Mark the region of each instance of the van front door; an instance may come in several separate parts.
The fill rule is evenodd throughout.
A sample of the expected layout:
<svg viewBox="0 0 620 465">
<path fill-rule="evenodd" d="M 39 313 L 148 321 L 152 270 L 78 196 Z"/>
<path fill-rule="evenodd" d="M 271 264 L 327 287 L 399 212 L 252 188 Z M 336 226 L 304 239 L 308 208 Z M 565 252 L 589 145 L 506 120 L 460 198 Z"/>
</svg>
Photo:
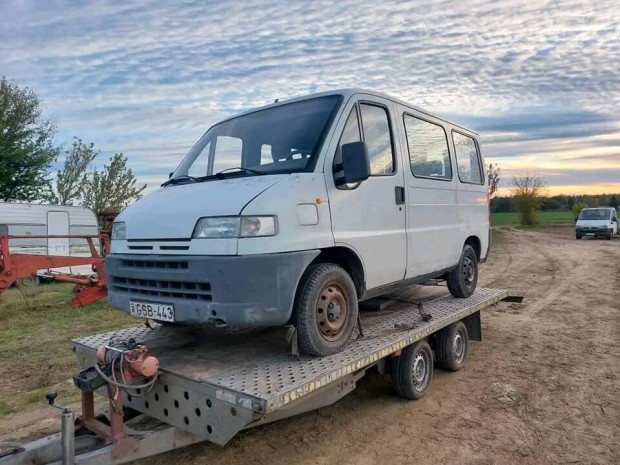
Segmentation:
<svg viewBox="0 0 620 465">
<path fill-rule="evenodd" d="M 329 198 L 333 233 L 336 245 L 346 247 L 355 251 L 362 261 L 365 270 L 366 288 L 370 289 L 404 279 L 407 257 L 404 175 L 396 152 L 395 123 L 391 117 L 390 104 L 380 99 L 366 96 L 358 102 L 348 104 L 344 114 L 344 121 L 339 121 L 337 134 L 341 134 L 332 160 L 328 157 L 325 169 L 329 190 Z M 371 176 L 366 180 L 355 185 L 346 185 L 339 182 L 342 176 L 341 145 L 361 140 L 366 142 L 370 158 Z"/>
</svg>

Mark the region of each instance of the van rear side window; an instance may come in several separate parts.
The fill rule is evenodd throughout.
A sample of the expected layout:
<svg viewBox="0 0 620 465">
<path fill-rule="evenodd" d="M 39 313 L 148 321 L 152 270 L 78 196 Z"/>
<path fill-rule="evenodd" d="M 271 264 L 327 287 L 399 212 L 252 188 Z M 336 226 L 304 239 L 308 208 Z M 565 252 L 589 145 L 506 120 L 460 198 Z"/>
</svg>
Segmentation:
<svg viewBox="0 0 620 465">
<path fill-rule="evenodd" d="M 452 135 L 455 148 L 459 180 L 464 183 L 477 184 L 482 185 L 484 181 L 484 176 L 482 172 L 479 152 L 476 144 L 473 138 L 457 132 L 453 130 Z"/>
<path fill-rule="evenodd" d="M 445 131 L 441 126 L 420 119 L 407 114 L 404 114 L 404 123 L 407 140 L 411 170 L 414 176 L 430 178 L 448 181 L 452 179 L 452 170 L 447 138 Z"/>
</svg>

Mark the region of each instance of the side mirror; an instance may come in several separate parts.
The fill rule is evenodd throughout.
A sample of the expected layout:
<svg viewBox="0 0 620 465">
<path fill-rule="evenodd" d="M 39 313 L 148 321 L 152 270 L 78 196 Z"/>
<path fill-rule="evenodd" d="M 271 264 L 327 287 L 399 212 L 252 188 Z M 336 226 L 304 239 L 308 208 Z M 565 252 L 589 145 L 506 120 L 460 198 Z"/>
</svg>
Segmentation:
<svg viewBox="0 0 620 465">
<path fill-rule="evenodd" d="M 575 217 L 575 221 L 574 219 L 575 223 L 578 221 L 578 217 Z"/>
<path fill-rule="evenodd" d="M 341 149 L 342 155 L 342 167 L 344 175 L 342 182 L 346 184 L 360 182 L 366 180 L 370 175 L 370 166 L 368 152 L 366 144 L 363 142 L 353 142 L 342 145 Z"/>
</svg>

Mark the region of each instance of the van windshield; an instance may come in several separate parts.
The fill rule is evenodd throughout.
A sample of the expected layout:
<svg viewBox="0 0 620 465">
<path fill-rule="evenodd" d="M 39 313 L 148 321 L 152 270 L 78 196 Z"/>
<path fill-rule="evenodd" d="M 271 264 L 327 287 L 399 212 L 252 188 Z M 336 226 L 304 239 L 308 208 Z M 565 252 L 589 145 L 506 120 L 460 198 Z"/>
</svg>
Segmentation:
<svg viewBox="0 0 620 465">
<path fill-rule="evenodd" d="M 608 220 L 610 217 L 610 209 L 602 209 L 592 209 L 582 210 L 579 215 L 579 220 Z"/>
<path fill-rule="evenodd" d="M 339 95 L 321 97 L 285 104 L 239 116 L 215 125 L 208 130 L 182 161 L 168 183 L 174 184 L 215 179 L 225 176 L 252 176 L 265 174 L 301 172 L 312 170 L 328 128 L 338 108 L 341 99 Z"/>
</svg>

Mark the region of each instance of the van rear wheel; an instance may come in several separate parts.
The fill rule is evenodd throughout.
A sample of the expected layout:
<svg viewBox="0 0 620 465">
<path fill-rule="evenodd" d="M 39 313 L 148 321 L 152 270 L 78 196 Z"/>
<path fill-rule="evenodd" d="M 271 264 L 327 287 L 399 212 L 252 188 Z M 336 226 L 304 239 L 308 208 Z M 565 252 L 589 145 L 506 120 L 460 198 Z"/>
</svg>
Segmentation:
<svg viewBox="0 0 620 465">
<path fill-rule="evenodd" d="M 477 256 L 474 250 L 468 243 L 463 248 L 462 254 L 457 267 L 447 274 L 447 285 L 450 292 L 454 297 L 461 298 L 465 298 L 471 296 L 474 292 L 476 288 L 478 277 L 478 261 Z"/>
<path fill-rule="evenodd" d="M 318 264 L 309 267 L 301 281 L 298 296 L 296 312 L 298 340 L 300 353 L 317 356 L 324 356 L 340 352 L 347 344 L 352 334 L 358 315 L 358 304 L 356 291 L 352 279 L 344 269 L 334 264 Z"/>
</svg>

